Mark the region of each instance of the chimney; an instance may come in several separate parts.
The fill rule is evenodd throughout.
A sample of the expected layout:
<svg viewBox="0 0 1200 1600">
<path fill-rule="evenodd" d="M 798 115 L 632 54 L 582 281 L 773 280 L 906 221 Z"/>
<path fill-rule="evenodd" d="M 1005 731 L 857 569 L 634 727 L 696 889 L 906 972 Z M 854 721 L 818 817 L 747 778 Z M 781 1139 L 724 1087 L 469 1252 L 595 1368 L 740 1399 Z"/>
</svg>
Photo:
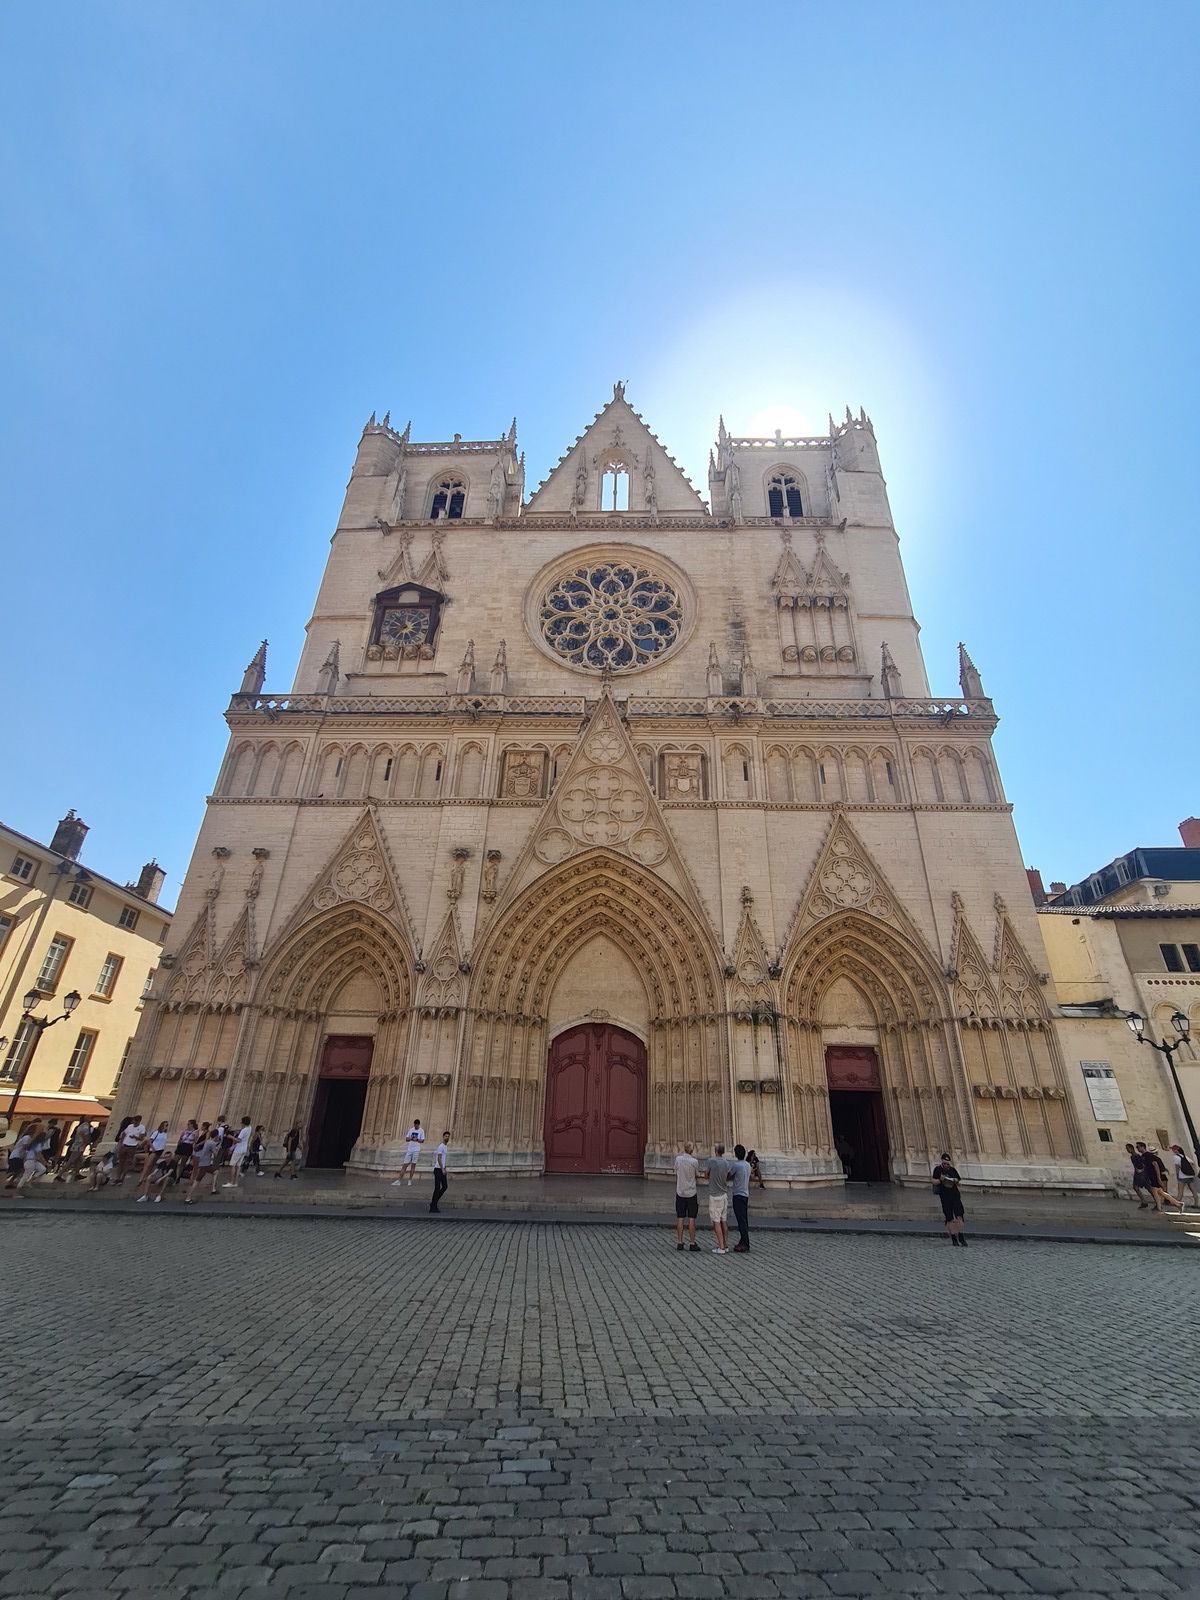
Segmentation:
<svg viewBox="0 0 1200 1600">
<path fill-rule="evenodd" d="M 1066 882 L 1056 881 L 1052 881 L 1049 887 L 1051 897 L 1057 897 L 1065 893 L 1067 888 Z"/>
<path fill-rule="evenodd" d="M 1034 904 L 1040 906 L 1046 903 L 1047 895 L 1040 870 L 1035 868 L 1026 868 L 1026 874 Z"/>
<path fill-rule="evenodd" d="M 49 848 L 71 860 L 77 860 L 88 832 L 88 825 L 79 819 L 72 807 L 58 824 Z"/>
<path fill-rule="evenodd" d="M 1179 824 L 1179 832 L 1183 845 L 1187 848 L 1200 848 L 1200 819 L 1190 817 Z"/>
<path fill-rule="evenodd" d="M 166 876 L 165 872 L 154 859 L 142 868 L 135 887 L 136 892 L 151 903 L 157 903 Z"/>
</svg>

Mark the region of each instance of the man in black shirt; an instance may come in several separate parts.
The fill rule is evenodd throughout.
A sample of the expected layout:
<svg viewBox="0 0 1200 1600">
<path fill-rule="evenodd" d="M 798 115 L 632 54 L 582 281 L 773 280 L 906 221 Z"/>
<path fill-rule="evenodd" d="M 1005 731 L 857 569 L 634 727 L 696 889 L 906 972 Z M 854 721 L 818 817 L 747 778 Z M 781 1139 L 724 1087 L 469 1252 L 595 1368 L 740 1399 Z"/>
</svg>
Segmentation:
<svg viewBox="0 0 1200 1600">
<path fill-rule="evenodd" d="M 933 1186 L 940 1199 L 943 1211 L 945 1231 L 954 1246 L 967 1247 L 964 1231 L 965 1214 L 960 1189 L 960 1175 L 951 1163 L 949 1154 L 943 1151 L 939 1164 L 932 1169 Z"/>
</svg>

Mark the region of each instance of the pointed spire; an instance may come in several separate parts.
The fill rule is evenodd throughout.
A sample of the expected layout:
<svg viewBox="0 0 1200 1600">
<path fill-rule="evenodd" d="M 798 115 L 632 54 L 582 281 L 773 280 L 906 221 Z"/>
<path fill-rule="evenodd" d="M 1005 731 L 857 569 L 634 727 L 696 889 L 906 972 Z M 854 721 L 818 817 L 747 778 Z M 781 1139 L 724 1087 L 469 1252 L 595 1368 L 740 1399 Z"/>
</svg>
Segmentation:
<svg viewBox="0 0 1200 1600">
<path fill-rule="evenodd" d="M 967 651 L 965 645 L 960 642 L 958 647 L 959 657 L 959 677 L 962 696 L 967 699 L 985 699 L 986 695 L 979 673 Z"/>
<path fill-rule="evenodd" d="M 506 647 L 505 641 L 501 638 L 490 676 L 489 693 L 500 697 L 507 693 L 508 683 L 508 677 Z"/>
<path fill-rule="evenodd" d="M 832 416 L 832 413 L 829 413 L 828 420 L 829 436 L 832 438 L 836 432 L 836 425 Z"/>
<path fill-rule="evenodd" d="M 381 426 L 385 428 L 390 428 L 390 409 L 384 415 Z"/>
<path fill-rule="evenodd" d="M 475 659 L 474 652 L 474 639 L 468 641 L 465 653 L 459 668 L 456 683 L 456 694 L 465 696 L 470 694 L 473 688 Z"/>
<path fill-rule="evenodd" d="M 756 698 L 758 693 L 757 675 L 753 665 L 749 644 L 744 644 L 742 648 L 740 671 L 740 693 L 743 698 Z"/>
<path fill-rule="evenodd" d="M 900 673 L 894 661 L 887 643 L 883 642 L 881 646 L 881 683 L 885 697 L 890 699 L 903 698 L 903 687 Z"/>
<path fill-rule="evenodd" d="M 410 442 L 412 425 L 410 419 L 406 424 L 404 429 L 400 437 L 401 443 L 406 445 Z"/>
<path fill-rule="evenodd" d="M 332 644 L 328 655 L 319 672 L 317 694 L 331 695 L 336 693 L 340 676 L 340 640 L 335 640 Z"/>
<path fill-rule="evenodd" d="M 707 670 L 707 690 L 709 697 L 720 696 L 723 692 L 724 688 L 722 672 L 715 642 L 710 642 Z"/>
<path fill-rule="evenodd" d="M 244 695 L 258 696 L 261 692 L 265 681 L 268 643 L 264 638 L 255 655 L 245 670 L 240 692 Z"/>
<path fill-rule="evenodd" d="M 719 414 L 718 439 L 719 443 L 726 443 L 729 437 L 723 415 Z"/>
<path fill-rule="evenodd" d="M 853 425 L 854 419 L 849 405 L 847 405 L 845 411 L 845 420 L 847 425 Z"/>
<path fill-rule="evenodd" d="M 508 443 L 512 446 L 515 446 L 517 435 L 517 420 L 515 416 L 512 419 L 506 438 Z"/>
<path fill-rule="evenodd" d="M 373 410 L 364 426 L 364 434 L 377 426 L 376 414 Z"/>
<path fill-rule="evenodd" d="M 619 380 L 613 384 L 613 400 L 624 400 L 625 396 L 625 382 Z"/>
</svg>

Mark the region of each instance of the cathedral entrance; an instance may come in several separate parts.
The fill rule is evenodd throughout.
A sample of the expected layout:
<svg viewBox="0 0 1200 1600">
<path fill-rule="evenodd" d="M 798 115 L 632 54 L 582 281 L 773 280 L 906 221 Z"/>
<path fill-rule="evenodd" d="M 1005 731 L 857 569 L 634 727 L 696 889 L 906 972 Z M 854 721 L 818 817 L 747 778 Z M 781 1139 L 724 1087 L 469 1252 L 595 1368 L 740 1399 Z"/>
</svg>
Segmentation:
<svg viewBox="0 0 1200 1600">
<path fill-rule="evenodd" d="M 306 1167 L 343 1167 L 348 1160 L 361 1129 L 374 1043 L 373 1036 L 331 1035 L 325 1040 L 306 1148 Z"/>
<path fill-rule="evenodd" d="M 646 1137 L 646 1052 L 643 1043 L 631 1033 L 608 1024 L 584 1024 L 557 1035 L 550 1048 L 547 1070 L 544 1125 L 545 1171 L 549 1173 L 610 1174 L 643 1174 Z"/>
<path fill-rule="evenodd" d="M 877 1054 L 872 1047 L 828 1046 L 824 1052 L 834 1144 L 850 1182 L 890 1182 L 888 1133 Z"/>
</svg>

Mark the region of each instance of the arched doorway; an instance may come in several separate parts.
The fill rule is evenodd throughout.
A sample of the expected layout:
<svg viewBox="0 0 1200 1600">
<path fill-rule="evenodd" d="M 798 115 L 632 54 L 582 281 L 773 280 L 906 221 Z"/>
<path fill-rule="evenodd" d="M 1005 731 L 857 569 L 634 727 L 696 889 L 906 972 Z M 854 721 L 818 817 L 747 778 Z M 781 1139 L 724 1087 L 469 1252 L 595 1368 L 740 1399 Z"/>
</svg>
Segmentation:
<svg viewBox="0 0 1200 1600">
<path fill-rule="evenodd" d="M 374 1042 L 371 1035 L 331 1035 L 324 1041 L 306 1148 L 307 1167 L 340 1168 L 348 1161 L 362 1127 Z"/>
<path fill-rule="evenodd" d="M 825 1049 L 825 1062 L 834 1145 L 848 1180 L 852 1182 L 885 1183 L 891 1179 L 887 1122 L 877 1053 L 873 1047 L 830 1045 Z"/>
<path fill-rule="evenodd" d="M 551 1043 L 547 1065 L 544 1122 L 545 1172 L 550 1173 L 642 1174 L 646 1141 L 646 1052 L 643 1043 L 628 1031 L 606 1023 L 588 1023 L 563 1031 Z"/>
</svg>

